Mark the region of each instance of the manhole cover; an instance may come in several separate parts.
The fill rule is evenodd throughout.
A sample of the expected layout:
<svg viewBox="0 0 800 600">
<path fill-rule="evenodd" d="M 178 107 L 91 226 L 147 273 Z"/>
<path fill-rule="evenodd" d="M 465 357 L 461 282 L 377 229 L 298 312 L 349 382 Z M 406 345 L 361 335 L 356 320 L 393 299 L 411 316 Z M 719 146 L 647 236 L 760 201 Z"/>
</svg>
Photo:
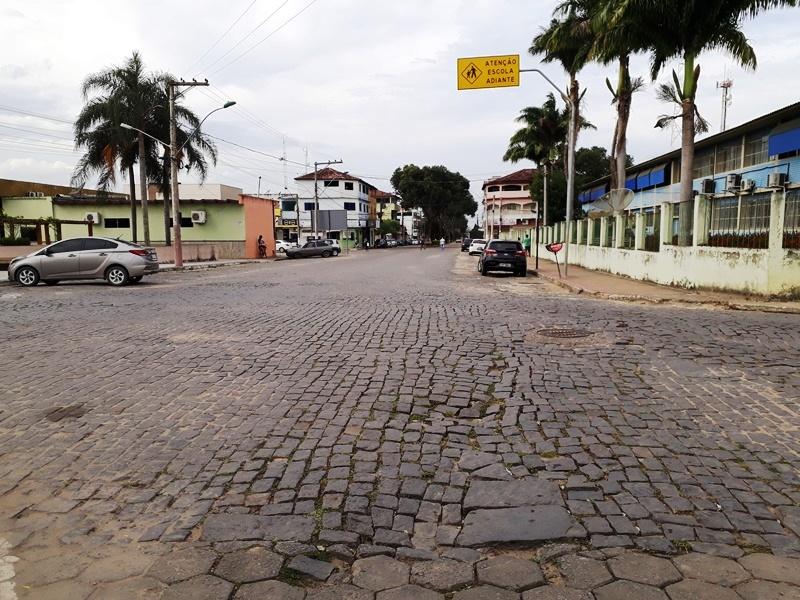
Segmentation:
<svg viewBox="0 0 800 600">
<path fill-rule="evenodd" d="M 538 331 L 539 335 L 547 337 L 565 339 L 571 339 L 588 337 L 594 334 L 593 332 L 581 329 L 561 328 L 554 327 L 552 328 L 546 328 Z"/>
<path fill-rule="evenodd" d="M 79 418 L 86 414 L 87 410 L 83 406 L 83 404 L 76 404 L 64 407 L 58 407 L 50 411 L 46 414 L 46 418 L 52 422 L 57 422 L 69 418 Z"/>
</svg>

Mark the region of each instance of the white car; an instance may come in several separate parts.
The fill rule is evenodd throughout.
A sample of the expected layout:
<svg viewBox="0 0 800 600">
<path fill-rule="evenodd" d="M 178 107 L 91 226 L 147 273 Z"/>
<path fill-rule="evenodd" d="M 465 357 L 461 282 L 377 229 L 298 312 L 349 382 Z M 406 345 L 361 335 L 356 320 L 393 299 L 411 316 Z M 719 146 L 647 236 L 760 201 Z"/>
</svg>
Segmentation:
<svg viewBox="0 0 800 600">
<path fill-rule="evenodd" d="M 336 256 L 341 253 L 341 247 L 339 241 L 339 240 L 332 239 L 328 238 L 328 239 L 321 240 L 333 247 L 334 251 L 334 256 Z"/>
<path fill-rule="evenodd" d="M 287 250 L 291 248 L 296 247 L 296 244 L 282 240 L 276 240 L 276 252 L 279 253 L 284 254 Z"/>
<path fill-rule="evenodd" d="M 468 252 L 470 256 L 477 254 L 482 254 L 486 245 L 487 240 L 483 239 L 473 239 L 469 247 Z"/>
</svg>

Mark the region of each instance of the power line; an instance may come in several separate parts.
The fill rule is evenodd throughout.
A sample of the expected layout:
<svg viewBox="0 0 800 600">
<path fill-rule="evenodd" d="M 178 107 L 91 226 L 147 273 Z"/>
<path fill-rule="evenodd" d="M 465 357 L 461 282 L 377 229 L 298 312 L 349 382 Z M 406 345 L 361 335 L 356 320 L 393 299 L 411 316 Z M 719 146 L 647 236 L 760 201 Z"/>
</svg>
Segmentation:
<svg viewBox="0 0 800 600">
<path fill-rule="evenodd" d="M 24 110 L 3 105 L 0 105 L 0 109 L 11 112 L 28 115 L 47 120 L 58 122 L 65 123 L 72 126 L 74 122 L 66 120 L 42 114 Z"/>
<path fill-rule="evenodd" d="M 205 52 L 186 69 L 186 71 L 190 71 L 196 65 L 202 62 L 203 59 L 217 46 L 241 19 L 242 19 L 258 0 L 253 0 L 246 8 L 225 31 Z"/>
<path fill-rule="evenodd" d="M 211 138 L 249 151 L 269 157 L 282 162 L 285 161 L 285 162 L 301 166 L 305 166 L 305 163 L 301 163 L 294 161 L 289 160 L 279 156 L 270 154 L 262 151 L 258 150 L 215 136 L 206 133 L 205 135 Z"/>
<path fill-rule="evenodd" d="M 284 0 L 279 6 L 246 35 L 242 37 L 239 41 L 226 52 L 210 64 L 205 67 L 205 70 L 209 70 L 213 67 L 240 45 L 249 37 L 252 35 L 265 24 L 287 4 L 289 0 Z"/>
<path fill-rule="evenodd" d="M 306 6 L 270 33 L 265 37 L 229 62 L 213 72 L 211 75 L 215 75 L 225 69 L 229 67 L 266 41 L 302 14 L 319 0 L 311 0 Z"/>
<path fill-rule="evenodd" d="M 23 128 L 17 127 L 10 125 L 5 124 L 5 122 L 0 122 L 0 127 L 7 129 L 15 130 L 51 138 L 56 139 L 68 140 L 68 141 L 72 142 L 74 138 L 70 138 L 53 134 L 54 133 L 41 133 L 38 131 L 47 131 L 41 129 L 37 131 L 35 129 L 37 128 Z"/>
</svg>

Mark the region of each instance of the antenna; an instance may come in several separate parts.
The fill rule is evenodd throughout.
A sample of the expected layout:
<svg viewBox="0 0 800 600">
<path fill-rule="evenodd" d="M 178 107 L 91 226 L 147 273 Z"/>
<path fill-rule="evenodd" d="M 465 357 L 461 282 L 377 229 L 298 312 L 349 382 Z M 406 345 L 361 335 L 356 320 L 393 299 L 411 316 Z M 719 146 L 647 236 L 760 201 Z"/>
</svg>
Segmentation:
<svg viewBox="0 0 800 600">
<path fill-rule="evenodd" d="M 721 125 L 720 132 L 724 132 L 726 129 L 728 108 L 732 102 L 732 98 L 729 90 L 733 87 L 733 81 L 730 79 L 726 79 L 721 82 L 717 82 L 717 89 L 722 89 Z"/>
</svg>

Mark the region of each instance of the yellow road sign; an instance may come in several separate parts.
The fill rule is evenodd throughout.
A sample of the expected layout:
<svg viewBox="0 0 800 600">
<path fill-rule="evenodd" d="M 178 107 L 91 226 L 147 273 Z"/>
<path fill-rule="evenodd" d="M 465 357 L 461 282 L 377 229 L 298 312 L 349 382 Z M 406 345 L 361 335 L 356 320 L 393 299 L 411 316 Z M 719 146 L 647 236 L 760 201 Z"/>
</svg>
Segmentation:
<svg viewBox="0 0 800 600">
<path fill-rule="evenodd" d="M 519 55 L 494 56 L 459 58 L 457 62 L 457 78 L 459 90 L 478 89 L 519 86 Z"/>
</svg>

